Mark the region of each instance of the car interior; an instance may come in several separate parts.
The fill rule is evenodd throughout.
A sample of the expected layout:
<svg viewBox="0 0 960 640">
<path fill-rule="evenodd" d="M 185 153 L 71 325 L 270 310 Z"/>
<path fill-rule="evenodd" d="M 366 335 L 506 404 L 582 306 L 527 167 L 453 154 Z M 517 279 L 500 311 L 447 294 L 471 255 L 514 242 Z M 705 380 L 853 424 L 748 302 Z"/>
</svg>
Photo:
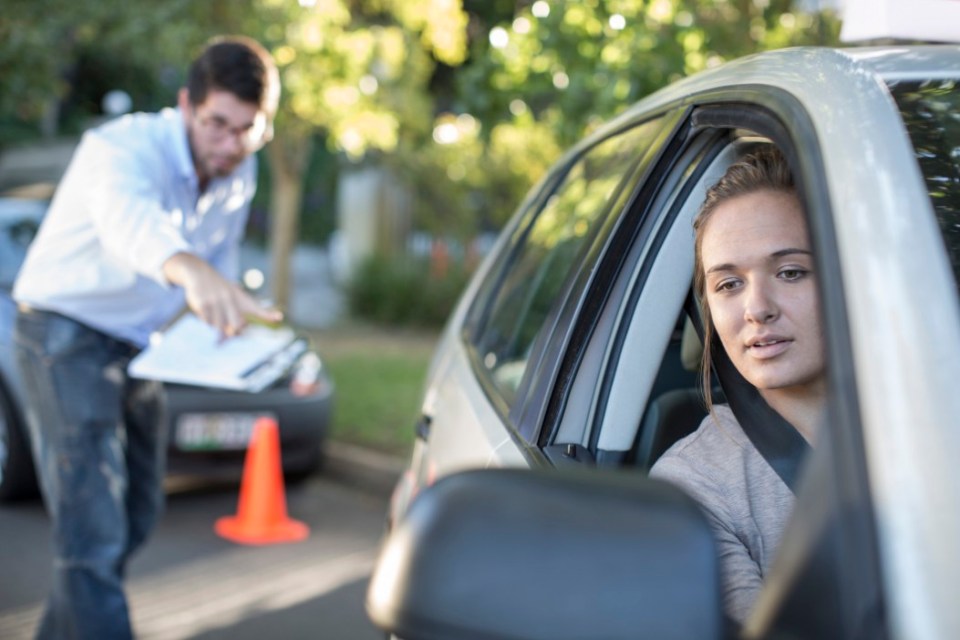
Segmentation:
<svg viewBox="0 0 960 640">
<path fill-rule="evenodd" d="M 676 442 L 695 431 L 707 413 L 700 375 L 699 374 L 703 348 L 702 342 L 689 313 L 685 309 L 672 336 L 633 445 L 624 461 L 626 465 L 648 471 L 660 456 Z M 713 381 L 712 396 L 714 402 L 721 403 L 725 399 L 720 385 Z"/>
<path fill-rule="evenodd" d="M 713 158 L 699 159 L 702 149 L 692 149 L 679 160 L 678 166 L 685 167 L 701 161 L 706 165 L 690 186 L 689 179 L 680 180 L 676 188 L 659 196 L 652 208 L 659 210 L 676 209 L 675 214 L 650 233 L 660 244 L 642 283 L 636 274 L 628 274 L 631 292 L 617 311 L 615 331 L 622 336 L 618 357 L 608 356 L 606 392 L 603 411 L 598 411 L 587 438 L 599 465 L 625 466 L 646 471 L 673 442 L 695 429 L 706 412 L 699 387 L 699 341 L 689 311 L 695 308 L 691 288 L 694 262 L 692 224 L 708 187 L 717 181 L 727 167 L 756 143 L 756 137 L 727 143 Z M 557 441 L 569 441 L 582 434 L 582 417 L 564 414 L 558 429 Z M 581 384 L 593 394 L 598 387 L 596 377 L 574 382 L 574 391 Z M 682 201 L 677 194 L 685 190 Z M 645 262 L 640 255 L 637 264 Z M 652 249 L 640 248 L 645 253 Z"/>
</svg>

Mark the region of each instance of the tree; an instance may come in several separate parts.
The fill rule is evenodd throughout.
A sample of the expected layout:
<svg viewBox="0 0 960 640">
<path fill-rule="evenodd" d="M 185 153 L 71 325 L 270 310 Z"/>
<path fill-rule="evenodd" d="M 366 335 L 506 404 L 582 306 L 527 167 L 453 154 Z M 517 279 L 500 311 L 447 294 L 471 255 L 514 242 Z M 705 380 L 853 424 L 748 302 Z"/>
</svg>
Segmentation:
<svg viewBox="0 0 960 640">
<path fill-rule="evenodd" d="M 283 308 L 289 301 L 289 258 L 296 240 L 304 177 L 313 130 L 324 129 L 330 144 L 356 162 L 370 154 L 393 153 L 402 138 L 430 128 L 433 110 L 427 87 L 437 60 L 454 65 L 463 61 L 466 52 L 465 19 L 459 0 L 389 0 L 302 2 L 298 5 L 277 0 L 260 0 L 254 23 L 248 26 L 248 34 L 259 25 L 261 41 L 272 49 L 281 71 L 285 94 L 277 124 L 277 138 L 267 148 L 272 174 L 271 237 L 275 301 Z"/>
</svg>

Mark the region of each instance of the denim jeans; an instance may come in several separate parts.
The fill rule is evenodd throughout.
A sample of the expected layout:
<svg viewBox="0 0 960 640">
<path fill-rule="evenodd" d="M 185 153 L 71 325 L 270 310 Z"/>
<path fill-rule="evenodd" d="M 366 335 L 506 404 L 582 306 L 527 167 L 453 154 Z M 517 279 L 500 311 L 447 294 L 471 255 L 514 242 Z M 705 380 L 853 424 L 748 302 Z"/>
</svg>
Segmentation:
<svg viewBox="0 0 960 640">
<path fill-rule="evenodd" d="M 133 637 L 123 583 L 126 562 L 135 549 L 143 543 L 162 509 L 166 444 L 160 384 L 128 379 L 125 368 L 137 349 L 59 314 L 33 310 L 20 310 L 15 326 L 16 361 L 26 392 L 26 416 L 43 498 L 52 523 L 54 563 L 53 585 L 37 633 L 37 638 L 73 638 L 109 640 Z"/>
</svg>

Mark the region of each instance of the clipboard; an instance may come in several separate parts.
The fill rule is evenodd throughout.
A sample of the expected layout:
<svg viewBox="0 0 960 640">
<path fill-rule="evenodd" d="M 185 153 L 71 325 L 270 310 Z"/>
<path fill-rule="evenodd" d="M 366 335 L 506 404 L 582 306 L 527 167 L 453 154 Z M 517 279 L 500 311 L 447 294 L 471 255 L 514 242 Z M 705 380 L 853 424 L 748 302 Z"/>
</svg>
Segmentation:
<svg viewBox="0 0 960 640">
<path fill-rule="evenodd" d="M 307 343 L 288 326 L 273 328 L 252 323 L 239 335 L 223 340 L 216 330 L 189 312 L 179 318 L 168 329 L 151 340 L 151 344 L 130 361 L 127 374 L 134 378 L 241 391 L 258 392 L 281 377 L 307 348 Z"/>
</svg>

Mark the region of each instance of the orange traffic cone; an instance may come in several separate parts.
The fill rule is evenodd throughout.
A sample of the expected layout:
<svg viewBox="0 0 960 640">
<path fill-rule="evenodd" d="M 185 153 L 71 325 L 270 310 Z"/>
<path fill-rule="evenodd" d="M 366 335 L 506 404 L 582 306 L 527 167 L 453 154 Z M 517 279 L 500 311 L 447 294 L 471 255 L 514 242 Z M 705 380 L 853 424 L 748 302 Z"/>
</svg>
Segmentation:
<svg viewBox="0 0 960 640">
<path fill-rule="evenodd" d="M 256 421 L 246 456 L 237 513 L 236 517 L 222 517 L 215 522 L 215 531 L 220 536 L 242 544 L 260 545 L 303 540 L 309 535 L 309 528 L 304 523 L 288 518 L 286 508 L 285 491 L 280 459 L 279 433 L 276 420 L 272 418 L 261 418 Z"/>
</svg>

